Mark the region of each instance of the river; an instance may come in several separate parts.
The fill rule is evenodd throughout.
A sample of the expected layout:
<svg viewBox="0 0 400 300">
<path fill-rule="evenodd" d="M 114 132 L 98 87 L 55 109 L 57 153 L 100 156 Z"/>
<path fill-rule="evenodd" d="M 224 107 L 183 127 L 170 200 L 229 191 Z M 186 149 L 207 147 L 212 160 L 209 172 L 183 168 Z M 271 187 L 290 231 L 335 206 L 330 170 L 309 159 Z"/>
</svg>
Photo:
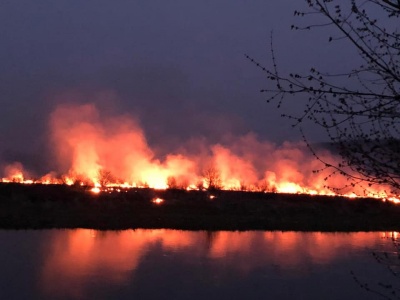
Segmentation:
<svg viewBox="0 0 400 300">
<path fill-rule="evenodd" d="M 363 289 L 354 278 L 380 292 L 387 290 L 378 283 L 397 285 L 400 279 L 392 276 L 385 263 L 378 263 L 372 253 L 384 256 L 384 252 L 395 254 L 391 237 L 397 237 L 397 233 L 372 232 L 342 233 L 249 231 L 245 232 L 220 232 L 161 230 L 98 231 L 82 229 L 72 230 L 34 230 L 20 231 L 6 230 L 0 231 L 0 299 L 377 299 L 378 295 Z"/>
</svg>

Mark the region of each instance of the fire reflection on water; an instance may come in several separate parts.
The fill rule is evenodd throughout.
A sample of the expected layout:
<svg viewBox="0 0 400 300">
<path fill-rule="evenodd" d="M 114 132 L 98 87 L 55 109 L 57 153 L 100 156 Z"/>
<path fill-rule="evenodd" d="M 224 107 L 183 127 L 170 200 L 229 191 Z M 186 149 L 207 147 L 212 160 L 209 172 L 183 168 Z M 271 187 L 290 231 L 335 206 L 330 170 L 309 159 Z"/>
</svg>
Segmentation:
<svg viewBox="0 0 400 300">
<path fill-rule="evenodd" d="M 43 287 L 46 293 L 72 293 L 73 296 L 79 296 L 82 290 L 87 283 L 85 279 L 90 277 L 88 275 L 102 274 L 100 280 L 107 282 L 122 283 L 129 278 L 140 262 L 140 260 L 152 246 L 161 243 L 162 249 L 172 249 L 189 248 L 196 242 L 196 233 L 188 233 L 182 234 L 178 231 L 156 230 L 142 230 L 115 232 L 108 232 L 80 229 L 69 232 L 65 235 L 60 236 L 56 234 L 50 246 L 50 252 L 44 264 L 42 276 Z M 71 286 L 76 287 L 71 290 Z"/>
<path fill-rule="evenodd" d="M 202 232 L 167 230 L 130 230 L 118 232 L 110 231 L 97 231 L 81 229 L 61 233 L 55 230 L 41 272 L 41 286 L 44 293 L 52 297 L 60 294 L 75 297 L 80 297 L 84 295 L 92 277 L 101 282 L 122 285 L 138 275 L 135 270 L 152 255 L 173 255 L 179 252 L 179 258 L 191 263 L 198 261 L 211 260 L 217 264 L 227 260 L 232 262 L 230 267 L 244 276 L 260 267 L 273 265 L 282 272 L 290 272 L 292 276 L 297 276 L 293 270 L 301 270 L 306 273 L 310 264 L 327 264 L 333 261 L 346 258 L 346 250 L 349 246 L 363 248 L 372 248 L 381 243 L 381 239 L 390 235 L 386 233 L 365 233 L 361 232 L 345 234 L 323 233 L 275 232 Z"/>
</svg>

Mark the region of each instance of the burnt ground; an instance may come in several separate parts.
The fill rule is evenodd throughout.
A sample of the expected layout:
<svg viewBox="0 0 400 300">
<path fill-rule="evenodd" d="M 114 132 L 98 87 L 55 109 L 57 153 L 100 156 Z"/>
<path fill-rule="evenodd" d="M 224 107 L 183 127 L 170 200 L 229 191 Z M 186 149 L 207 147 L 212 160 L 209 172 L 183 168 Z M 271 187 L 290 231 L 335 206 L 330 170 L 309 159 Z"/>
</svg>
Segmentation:
<svg viewBox="0 0 400 300">
<path fill-rule="evenodd" d="M 142 228 L 164 228 L 190 230 L 280 230 L 311 231 L 400 231 L 400 205 L 375 199 L 362 198 L 352 199 L 341 197 L 283 194 L 231 191 L 199 191 L 136 189 L 127 189 L 120 192 L 103 192 L 95 195 L 87 187 L 58 185 L 26 185 L 14 183 L 0 183 L 0 228 L 7 229 L 90 228 L 104 230 L 116 230 Z M 152 201 L 158 197 L 164 199 L 163 203 L 157 204 Z"/>
</svg>

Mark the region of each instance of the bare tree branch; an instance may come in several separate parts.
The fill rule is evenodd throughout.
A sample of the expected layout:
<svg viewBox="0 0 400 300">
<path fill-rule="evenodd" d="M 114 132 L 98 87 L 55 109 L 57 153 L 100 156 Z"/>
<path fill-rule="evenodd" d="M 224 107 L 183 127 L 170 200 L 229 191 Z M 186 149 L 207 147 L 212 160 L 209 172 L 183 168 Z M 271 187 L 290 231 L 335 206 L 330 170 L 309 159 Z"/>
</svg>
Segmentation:
<svg viewBox="0 0 400 300">
<path fill-rule="evenodd" d="M 246 55 L 248 59 L 264 72 L 269 86 L 260 92 L 268 94 L 267 101 L 276 103 L 278 108 L 282 108 L 282 102 L 291 99 L 298 102 L 298 95 L 308 95 L 303 112 L 298 115 L 282 114 L 293 121 L 293 125 L 302 128 L 303 121 L 309 121 L 325 129 L 328 137 L 344 160 L 340 162 L 324 162 L 327 168 L 331 168 L 333 173 L 337 172 L 348 177 L 353 185 L 364 181 L 371 185 L 387 186 L 395 194 L 400 194 L 400 33 L 398 29 L 398 22 L 389 22 L 390 18 L 398 19 L 400 15 L 400 1 L 382 0 L 352 0 L 343 6 L 338 0 L 306 0 L 309 10 L 304 12 L 295 11 L 294 16 L 302 18 L 317 15 L 322 16 L 325 21 L 304 26 L 291 25 L 294 30 L 316 29 L 320 30 L 329 27 L 337 31 L 338 37 L 328 36 L 328 41 L 333 42 L 347 40 L 352 48 L 356 50 L 361 60 L 362 64 L 335 74 L 311 67 L 309 72 L 305 74 L 278 72 L 278 63 L 275 54 L 271 34 L 271 67 L 264 66 L 252 58 Z M 371 16 L 376 14 L 376 8 L 386 19 L 381 22 Z M 318 154 L 311 149 L 317 158 Z"/>
</svg>

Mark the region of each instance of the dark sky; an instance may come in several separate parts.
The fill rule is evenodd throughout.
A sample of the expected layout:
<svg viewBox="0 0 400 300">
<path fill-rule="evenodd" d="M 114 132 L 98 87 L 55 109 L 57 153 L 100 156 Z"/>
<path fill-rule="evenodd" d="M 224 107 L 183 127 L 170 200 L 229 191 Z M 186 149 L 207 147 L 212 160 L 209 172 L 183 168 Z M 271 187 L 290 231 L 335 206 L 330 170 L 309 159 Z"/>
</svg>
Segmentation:
<svg viewBox="0 0 400 300">
<path fill-rule="evenodd" d="M 269 37 L 273 29 L 275 50 L 283 72 L 305 71 L 314 65 L 330 68 L 345 63 L 350 59 L 347 55 L 327 47 L 327 35 L 319 32 L 296 32 L 290 30 L 290 25 L 296 22 L 292 11 L 306 7 L 305 1 L 279 0 L 220 0 L 216 1 L 114 0 L 5 0 L 0 2 L 0 154 L 7 160 L 29 152 L 32 156 L 47 150 L 47 125 L 49 114 L 59 102 L 94 102 L 104 111 L 111 114 L 126 113 L 139 118 L 150 142 L 155 143 L 184 140 L 191 136 L 205 136 L 216 139 L 229 132 L 241 134 L 253 131 L 263 139 L 279 142 L 299 139 L 298 131 L 291 129 L 288 120 L 280 118 L 281 112 L 265 102 L 265 97 L 258 91 L 266 85 L 262 73 L 244 57 L 245 52 L 270 66 Z M 311 129 L 310 134 L 315 140 L 324 140 L 323 136 Z M 290 109 L 297 110 L 300 106 L 293 102 Z"/>
</svg>

